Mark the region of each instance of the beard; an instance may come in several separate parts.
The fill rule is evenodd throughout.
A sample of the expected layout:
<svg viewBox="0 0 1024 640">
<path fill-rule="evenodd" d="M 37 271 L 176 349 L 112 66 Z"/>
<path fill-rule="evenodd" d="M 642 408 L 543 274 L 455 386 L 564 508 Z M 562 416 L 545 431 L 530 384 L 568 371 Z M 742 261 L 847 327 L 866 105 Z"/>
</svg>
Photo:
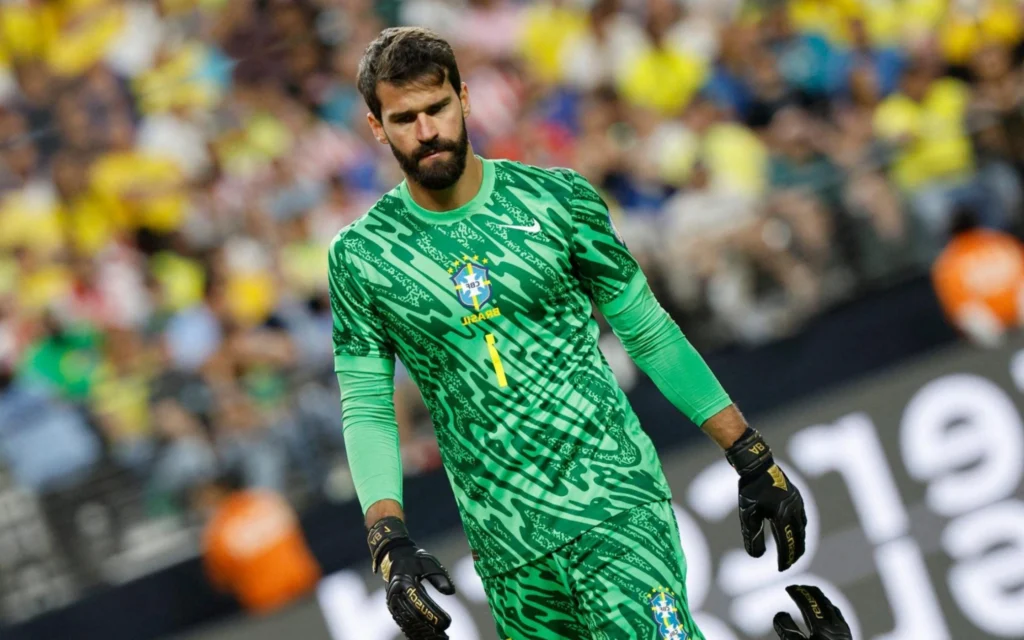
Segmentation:
<svg viewBox="0 0 1024 640">
<path fill-rule="evenodd" d="M 421 145 L 414 154 L 406 155 L 389 142 L 389 147 L 408 179 L 417 183 L 427 189 L 437 191 L 450 188 L 456 183 L 465 170 L 468 151 L 468 132 L 463 118 L 461 134 L 457 140 L 437 138 L 428 143 Z M 445 151 L 452 152 L 451 158 L 444 160 L 435 160 L 429 165 L 421 165 L 421 160 L 433 153 Z"/>
</svg>

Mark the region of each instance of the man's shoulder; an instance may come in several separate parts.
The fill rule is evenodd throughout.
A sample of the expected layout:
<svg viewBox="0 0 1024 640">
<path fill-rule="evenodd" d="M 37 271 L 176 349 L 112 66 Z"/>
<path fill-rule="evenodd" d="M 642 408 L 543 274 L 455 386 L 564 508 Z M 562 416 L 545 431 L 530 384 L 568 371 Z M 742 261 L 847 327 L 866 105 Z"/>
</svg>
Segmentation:
<svg viewBox="0 0 1024 640">
<path fill-rule="evenodd" d="M 398 193 L 398 186 L 382 196 L 364 213 L 357 218 L 340 229 L 330 243 L 332 253 L 343 248 L 346 241 L 361 237 L 365 237 L 371 233 L 368 228 L 376 220 L 389 217 L 405 206 Z"/>
<path fill-rule="evenodd" d="M 572 189 L 579 175 L 574 169 L 560 166 L 544 167 L 507 159 L 497 159 L 493 161 L 495 169 L 496 185 L 500 187 L 504 185 L 514 185 L 524 180 L 536 182 L 550 191 L 559 192 L 565 189 Z"/>
<path fill-rule="evenodd" d="M 557 177 L 564 179 L 568 179 L 571 175 L 576 174 L 576 171 L 570 168 L 561 166 L 543 167 L 510 159 L 493 159 L 492 161 L 497 172 L 505 172 L 515 174 L 533 175 Z"/>
</svg>

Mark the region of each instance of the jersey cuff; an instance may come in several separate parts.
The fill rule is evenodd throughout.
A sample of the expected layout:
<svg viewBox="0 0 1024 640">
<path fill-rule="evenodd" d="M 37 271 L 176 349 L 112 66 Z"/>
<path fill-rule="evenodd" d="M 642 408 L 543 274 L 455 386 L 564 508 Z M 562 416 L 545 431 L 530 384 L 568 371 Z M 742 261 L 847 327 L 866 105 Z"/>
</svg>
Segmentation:
<svg viewBox="0 0 1024 640">
<path fill-rule="evenodd" d="M 700 429 L 708 420 L 716 415 L 720 412 L 733 404 L 732 399 L 723 391 L 721 395 L 706 407 L 696 409 L 697 425 Z"/>
<path fill-rule="evenodd" d="M 334 369 L 336 373 L 343 372 L 374 373 L 394 375 L 395 365 L 393 358 L 362 356 L 354 356 L 343 354 L 334 356 Z"/>
<path fill-rule="evenodd" d="M 602 314 L 606 316 L 613 316 L 618 314 L 634 305 L 642 295 L 646 288 L 647 282 L 645 275 L 642 270 L 638 269 L 627 283 L 620 293 L 611 300 L 598 306 Z"/>
</svg>

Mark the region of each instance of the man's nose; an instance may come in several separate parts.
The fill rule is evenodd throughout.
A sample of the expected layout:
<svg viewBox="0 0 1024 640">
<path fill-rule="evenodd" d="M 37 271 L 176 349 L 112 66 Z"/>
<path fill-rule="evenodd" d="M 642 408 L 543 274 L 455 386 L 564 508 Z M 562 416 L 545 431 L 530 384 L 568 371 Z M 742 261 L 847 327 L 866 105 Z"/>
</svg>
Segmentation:
<svg viewBox="0 0 1024 640">
<path fill-rule="evenodd" d="M 417 117 L 416 126 L 416 131 L 417 139 L 421 142 L 425 142 L 436 138 L 438 134 L 437 128 L 432 118 L 425 114 L 421 114 Z"/>
</svg>

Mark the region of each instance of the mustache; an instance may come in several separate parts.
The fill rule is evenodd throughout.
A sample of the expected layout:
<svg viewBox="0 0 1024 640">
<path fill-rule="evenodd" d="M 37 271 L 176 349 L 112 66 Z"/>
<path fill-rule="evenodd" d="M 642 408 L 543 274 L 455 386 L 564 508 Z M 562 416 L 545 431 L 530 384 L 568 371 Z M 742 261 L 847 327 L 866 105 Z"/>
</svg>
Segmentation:
<svg viewBox="0 0 1024 640">
<path fill-rule="evenodd" d="M 437 140 L 420 146 L 414 156 L 415 160 L 418 161 L 434 153 L 446 151 L 455 152 L 458 150 L 458 142 L 451 140 Z"/>
</svg>

